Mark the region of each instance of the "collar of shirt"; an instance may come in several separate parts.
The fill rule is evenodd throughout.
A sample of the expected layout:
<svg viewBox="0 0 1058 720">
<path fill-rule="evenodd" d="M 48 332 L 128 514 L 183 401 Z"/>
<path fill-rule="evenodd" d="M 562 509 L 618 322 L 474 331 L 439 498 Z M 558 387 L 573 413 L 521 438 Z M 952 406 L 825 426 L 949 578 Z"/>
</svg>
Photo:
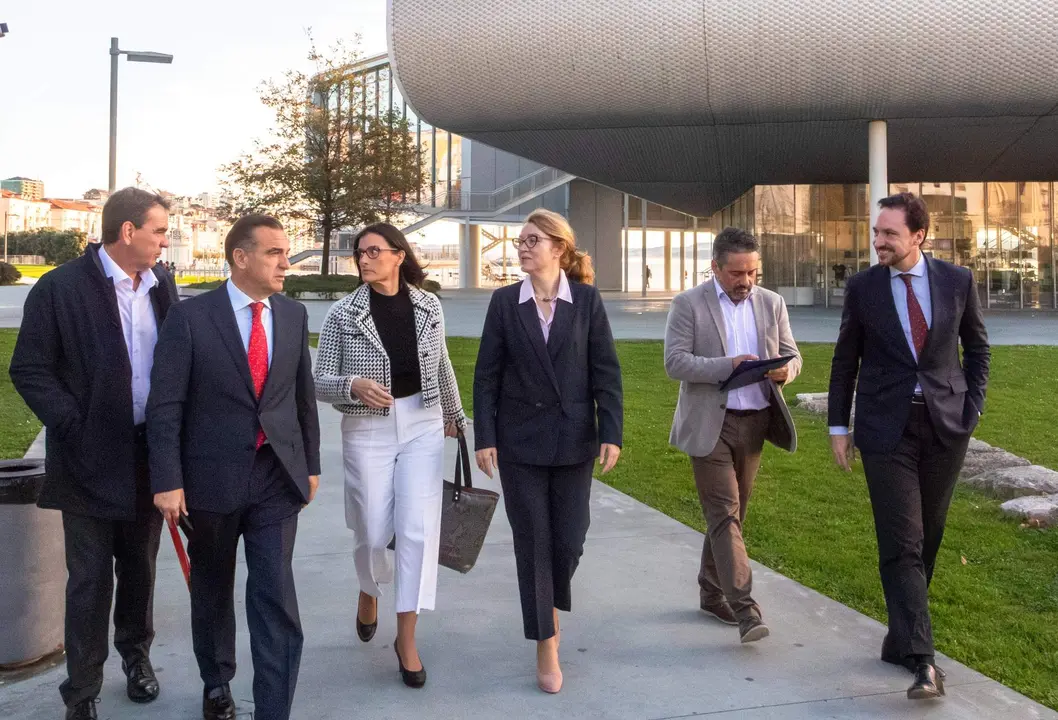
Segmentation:
<svg viewBox="0 0 1058 720">
<path fill-rule="evenodd" d="M 237 312 L 247 307 L 255 301 L 236 286 L 230 278 L 226 284 L 229 297 L 234 311 Z M 266 298 L 262 301 L 266 309 L 271 309 L 270 302 L 270 298 Z"/>
<path fill-rule="evenodd" d="M 729 303 L 736 307 L 739 306 L 728 295 L 719 282 L 714 281 L 714 285 L 719 299 L 722 300 L 726 298 Z M 749 294 L 744 302 L 748 301 L 757 291 L 757 287 L 755 285 L 751 287 Z"/>
<path fill-rule="evenodd" d="M 114 281 L 115 286 L 127 281 L 131 284 L 132 280 L 124 270 L 110 257 L 104 244 L 100 249 L 99 256 L 105 275 Z M 158 284 L 157 278 L 152 270 L 144 270 L 139 273 L 141 284 L 137 292 L 145 293 Z"/>
<path fill-rule="evenodd" d="M 926 259 L 925 254 L 920 252 L 920 256 L 918 262 L 909 270 L 906 273 L 917 277 L 921 277 L 925 275 L 926 271 Z M 891 278 L 896 278 L 904 273 L 905 275 L 905 271 L 901 271 L 891 266 L 889 267 Z"/>
<path fill-rule="evenodd" d="M 564 272 L 560 272 L 559 287 L 555 300 L 560 299 L 568 303 L 572 304 L 573 300 L 568 279 Z M 531 277 L 527 275 L 523 280 L 521 285 L 519 299 L 519 304 L 524 303 L 530 300 L 534 299 L 535 292 L 531 281 Z"/>
</svg>

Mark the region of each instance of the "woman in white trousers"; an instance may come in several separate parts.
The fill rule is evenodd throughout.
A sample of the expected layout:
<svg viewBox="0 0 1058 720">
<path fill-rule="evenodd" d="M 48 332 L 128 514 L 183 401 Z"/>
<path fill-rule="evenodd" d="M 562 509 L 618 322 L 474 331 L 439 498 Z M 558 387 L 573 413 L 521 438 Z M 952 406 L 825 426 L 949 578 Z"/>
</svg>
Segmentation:
<svg viewBox="0 0 1058 720">
<path fill-rule="evenodd" d="M 318 400 L 332 403 L 342 414 L 346 522 L 355 534 L 354 562 L 360 586 L 356 625 L 360 640 L 370 642 L 377 628 L 377 602 L 382 585 L 394 582 L 398 637 L 394 645 L 403 681 L 411 687 L 422 687 L 427 677 L 414 641 L 418 611 L 435 607 L 443 477 L 444 436 L 454 436 L 467 425 L 445 341 L 443 313 L 437 297 L 420 289 L 425 275 L 404 235 L 392 225 L 382 223 L 367 227 L 354 239 L 354 251 L 363 285 L 331 307 L 321 330 L 314 374 Z M 386 548 L 394 540 L 394 555 Z"/>
</svg>

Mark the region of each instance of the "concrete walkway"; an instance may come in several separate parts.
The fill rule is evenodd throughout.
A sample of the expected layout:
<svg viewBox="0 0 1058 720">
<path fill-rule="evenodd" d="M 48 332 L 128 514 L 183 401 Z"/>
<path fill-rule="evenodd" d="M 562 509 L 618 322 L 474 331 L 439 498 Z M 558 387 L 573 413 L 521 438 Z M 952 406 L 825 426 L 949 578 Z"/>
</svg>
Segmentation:
<svg viewBox="0 0 1058 720">
<path fill-rule="evenodd" d="M 754 645 L 740 646 L 736 629 L 712 621 L 697 610 L 696 578 L 702 535 L 598 482 L 594 489 L 589 543 L 574 585 L 574 614 L 563 616 L 564 690 L 548 697 L 535 688 L 535 650 L 522 637 L 510 530 L 501 506 L 477 566 L 465 577 L 442 568 L 437 610 L 420 619 L 420 652 L 429 673 L 427 688 L 416 692 L 401 685 L 391 642 L 396 630 L 390 596 L 382 599 L 379 635 L 367 646 L 356 639 L 354 621 L 357 584 L 353 570 L 351 533 L 344 526 L 338 413 L 321 405 L 324 471 L 319 497 L 302 515 L 296 558 L 299 597 L 306 640 L 293 717 L 323 720 L 555 718 L 660 719 L 705 715 L 752 720 L 799 718 L 1058 718 L 1057 714 L 946 658 L 948 698 L 913 704 L 904 695 L 911 676 L 876 659 L 885 630 L 880 624 L 756 564 L 755 593 L 772 628 L 772 637 Z M 201 689 L 191 649 L 188 594 L 167 535 L 163 536 L 156 599 L 157 637 L 153 657 L 163 689 L 160 699 L 147 709 L 127 701 L 118 660 L 111 651 L 99 712 L 100 719 L 200 719 Z M 63 676 L 58 668 L 31 679 L 0 687 L 0 717 L 10 720 L 38 720 L 63 717 L 57 687 Z M 242 719 L 252 717 L 251 668 L 242 597 L 237 598 L 240 670 L 233 686 Z M 451 466 L 456 445 L 449 441 L 447 466 Z M 495 488 L 497 484 L 475 475 L 477 484 Z M 240 594 L 246 567 L 239 565 Z"/>
</svg>

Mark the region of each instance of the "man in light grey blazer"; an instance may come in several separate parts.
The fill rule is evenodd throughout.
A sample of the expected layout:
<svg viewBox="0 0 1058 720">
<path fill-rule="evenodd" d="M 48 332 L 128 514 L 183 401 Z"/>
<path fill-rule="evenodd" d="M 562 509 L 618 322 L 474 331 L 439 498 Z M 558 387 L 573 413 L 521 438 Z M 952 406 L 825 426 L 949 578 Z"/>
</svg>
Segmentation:
<svg viewBox="0 0 1058 720">
<path fill-rule="evenodd" d="M 668 376 L 681 382 L 669 443 L 689 454 L 707 526 L 699 575 L 700 609 L 723 622 L 739 626 L 741 642 L 754 642 L 770 634 L 752 594 L 752 575 L 741 531 L 765 440 L 792 453 L 796 448 L 796 431 L 780 388 L 798 375 L 803 362 L 792 335 L 785 303 L 780 295 L 756 286 L 761 244 L 750 232 L 727 227 L 714 240 L 712 268 L 714 279 L 675 296 L 668 317 L 665 340 L 665 366 Z M 784 367 L 770 372 L 764 381 L 730 391 L 720 391 L 720 386 L 742 361 L 780 357 L 794 356 Z"/>
</svg>

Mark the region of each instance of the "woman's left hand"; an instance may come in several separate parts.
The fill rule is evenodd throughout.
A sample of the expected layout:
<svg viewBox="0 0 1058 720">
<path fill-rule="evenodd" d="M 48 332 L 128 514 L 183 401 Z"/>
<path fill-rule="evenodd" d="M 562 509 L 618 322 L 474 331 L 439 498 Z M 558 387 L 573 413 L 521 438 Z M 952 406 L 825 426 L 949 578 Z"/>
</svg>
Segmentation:
<svg viewBox="0 0 1058 720">
<path fill-rule="evenodd" d="M 601 474 L 605 474 L 614 468 L 621 453 L 621 448 L 616 445 L 607 443 L 602 443 L 600 449 L 599 463 L 602 467 Z"/>
<path fill-rule="evenodd" d="M 454 421 L 450 421 L 445 423 L 445 427 L 444 431 L 445 437 L 449 437 L 453 438 L 458 436 L 458 424 Z"/>
</svg>

